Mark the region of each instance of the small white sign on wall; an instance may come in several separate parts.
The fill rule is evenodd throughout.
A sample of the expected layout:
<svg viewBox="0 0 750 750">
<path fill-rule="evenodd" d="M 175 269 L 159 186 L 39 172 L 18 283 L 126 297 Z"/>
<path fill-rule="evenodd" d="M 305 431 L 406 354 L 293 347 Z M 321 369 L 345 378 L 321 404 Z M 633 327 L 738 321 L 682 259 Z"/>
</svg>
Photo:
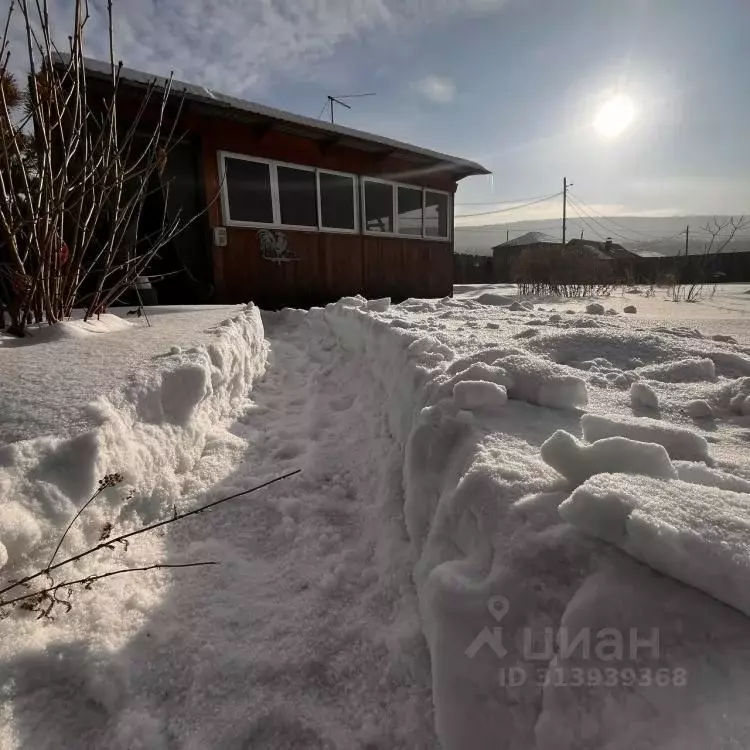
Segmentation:
<svg viewBox="0 0 750 750">
<path fill-rule="evenodd" d="M 225 227 L 213 227 L 213 235 L 214 246 L 219 247 L 227 247 L 227 231 Z"/>
</svg>

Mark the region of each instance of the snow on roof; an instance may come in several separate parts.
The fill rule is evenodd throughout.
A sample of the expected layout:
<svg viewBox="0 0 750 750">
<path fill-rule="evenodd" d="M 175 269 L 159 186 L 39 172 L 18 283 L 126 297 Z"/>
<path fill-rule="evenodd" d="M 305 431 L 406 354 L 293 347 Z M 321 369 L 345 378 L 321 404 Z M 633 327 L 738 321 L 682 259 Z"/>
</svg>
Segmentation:
<svg viewBox="0 0 750 750">
<path fill-rule="evenodd" d="M 475 162 L 370 133 L 285 111 L 211 90 L 206 87 L 172 79 L 172 91 L 183 94 L 186 100 L 208 106 L 213 111 L 235 112 L 253 115 L 266 120 L 273 120 L 304 131 L 307 136 L 325 139 L 334 136 L 354 142 L 361 148 L 367 144 L 380 146 L 403 155 L 418 156 L 435 163 L 448 166 L 461 177 L 473 175 L 491 174 L 489 170 Z M 121 80 L 134 85 L 144 87 L 153 83 L 163 90 L 169 78 L 123 67 L 120 74 Z M 87 75 L 108 79 L 112 75 L 109 63 L 86 57 L 84 62 Z M 53 64 L 66 64 L 69 59 L 69 54 L 56 53 L 52 56 Z"/>
<path fill-rule="evenodd" d="M 499 247 L 525 245 L 539 243 L 549 243 L 560 244 L 559 240 L 541 232 L 531 231 L 501 244 Z"/>
<path fill-rule="evenodd" d="M 642 249 L 637 248 L 631 248 L 631 252 L 640 257 L 645 258 L 655 258 L 666 257 L 662 254 L 654 250 Z"/>
</svg>

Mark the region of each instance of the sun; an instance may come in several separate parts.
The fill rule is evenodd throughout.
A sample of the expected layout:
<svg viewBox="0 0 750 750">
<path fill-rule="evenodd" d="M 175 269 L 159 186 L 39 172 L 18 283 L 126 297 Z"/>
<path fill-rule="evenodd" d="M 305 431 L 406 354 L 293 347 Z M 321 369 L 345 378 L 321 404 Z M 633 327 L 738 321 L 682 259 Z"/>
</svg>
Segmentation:
<svg viewBox="0 0 750 750">
<path fill-rule="evenodd" d="M 615 138 L 622 134 L 631 124 L 635 117 L 635 106 L 632 98 L 624 94 L 619 94 L 609 99 L 601 106 L 593 123 L 595 130 L 602 136 L 606 138 Z"/>
</svg>

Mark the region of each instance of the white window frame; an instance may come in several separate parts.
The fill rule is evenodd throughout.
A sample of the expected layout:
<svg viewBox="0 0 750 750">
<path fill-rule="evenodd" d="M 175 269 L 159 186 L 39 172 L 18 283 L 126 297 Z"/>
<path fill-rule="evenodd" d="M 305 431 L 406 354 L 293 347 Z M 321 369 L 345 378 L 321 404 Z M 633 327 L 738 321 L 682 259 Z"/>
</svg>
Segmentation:
<svg viewBox="0 0 750 750">
<path fill-rule="evenodd" d="M 321 168 L 316 170 L 317 201 L 318 203 L 318 225 L 321 232 L 331 233 L 354 234 L 359 234 L 359 219 L 360 215 L 358 195 L 358 176 L 351 173 L 344 172 L 328 169 Z M 322 196 L 320 188 L 320 174 L 326 174 L 351 178 L 352 182 L 352 193 L 354 224 L 354 229 L 331 227 L 323 226 L 322 215 Z"/>
<path fill-rule="evenodd" d="M 379 178 L 367 176 L 360 177 L 361 190 L 362 212 L 362 233 L 370 236 L 389 237 L 394 237 L 398 236 L 395 231 L 387 232 L 374 231 L 367 228 L 366 197 L 366 183 L 374 183 L 385 184 L 391 187 L 392 197 L 391 206 L 393 227 L 396 228 L 396 190 L 394 189 L 395 183 L 391 181 Z"/>
<path fill-rule="evenodd" d="M 395 186 L 394 195 L 394 222 L 395 236 L 417 239 L 424 239 L 424 219 L 425 197 L 425 188 L 422 186 L 418 186 L 397 182 L 391 183 Z M 419 191 L 421 193 L 422 213 L 422 224 L 420 234 L 406 233 L 400 232 L 398 208 L 398 188 L 406 188 Z"/>
<path fill-rule="evenodd" d="M 317 168 L 278 161 L 271 161 L 273 199 L 274 203 L 274 216 L 275 224 L 279 227 L 300 231 L 320 231 L 319 190 L 317 175 L 314 182 L 316 193 L 316 226 L 296 225 L 282 223 L 281 218 L 281 213 L 280 194 L 277 169 L 280 167 L 285 167 L 302 171 L 317 173 Z"/>
<path fill-rule="evenodd" d="M 452 241 L 452 223 L 450 219 L 453 210 L 452 201 L 452 194 L 446 191 L 429 188 L 423 188 L 423 238 L 428 240 L 443 241 Z M 428 192 L 445 195 L 447 198 L 447 234 L 444 236 L 429 236 L 425 234 L 425 222 L 426 200 L 426 193 Z"/>
<path fill-rule="evenodd" d="M 275 227 L 279 226 L 278 192 L 276 182 L 276 174 L 271 160 L 223 151 L 217 151 L 221 194 L 222 215 L 225 226 L 264 228 Z M 225 161 L 228 158 L 242 160 L 269 165 L 269 174 L 271 186 L 272 215 L 274 220 L 270 223 L 262 222 L 251 222 L 231 219 Z"/>
<path fill-rule="evenodd" d="M 406 183 L 398 182 L 376 177 L 360 176 L 361 192 L 361 219 L 362 234 L 369 236 L 445 242 L 452 241 L 450 216 L 452 208 L 452 194 L 447 191 Z M 392 186 L 392 206 L 394 231 L 386 232 L 372 231 L 367 228 L 367 221 L 365 187 L 367 182 L 386 184 Z M 399 232 L 398 219 L 398 187 L 415 189 L 422 191 L 422 234 L 408 234 Z M 426 191 L 432 193 L 445 195 L 448 203 L 448 232 L 446 236 L 426 236 L 425 229 Z"/>
<path fill-rule="evenodd" d="M 311 232 L 350 234 L 362 234 L 367 236 L 445 242 L 452 242 L 452 227 L 451 216 L 453 195 L 447 191 L 375 177 L 275 160 L 228 151 L 218 150 L 217 155 L 220 183 L 220 197 L 222 216 L 225 226 L 243 228 L 265 228 Z M 273 223 L 231 220 L 225 162 L 227 158 L 248 161 L 268 165 L 270 181 Z M 281 166 L 315 173 L 317 216 L 317 227 L 281 223 L 281 210 L 277 167 Z M 343 176 L 352 179 L 352 194 L 355 229 L 328 227 L 322 225 L 320 173 Z M 394 232 L 368 231 L 367 226 L 365 187 L 368 182 L 386 184 L 392 188 L 392 215 Z M 420 190 L 422 194 L 422 234 L 399 233 L 398 204 L 398 187 Z M 426 195 L 427 191 L 446 196 L 448 209 L 447 236 L 426 236 L 425 228 Z"/>
</svg>

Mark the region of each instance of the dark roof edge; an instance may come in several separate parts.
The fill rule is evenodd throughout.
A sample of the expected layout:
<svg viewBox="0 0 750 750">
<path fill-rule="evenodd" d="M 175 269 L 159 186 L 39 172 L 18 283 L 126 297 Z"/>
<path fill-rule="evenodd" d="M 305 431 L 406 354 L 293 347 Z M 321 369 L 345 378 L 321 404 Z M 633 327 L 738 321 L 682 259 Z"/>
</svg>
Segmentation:
<svg viewBox="0 0 750 750">
<path fill-rule="evenodd" d="M 214 92 L 204 87 L 180 81 L 172 80 L 172 89 L 176 92 L 184 95 L 187 100 L 208 105 L 213 108 L 245 112 L 303 127 L 323 133 L 342 136 L 356 140 L 377 144 L 394 150 L 424 157 L 450 166 L 465 176 L 492 174 L 489 170 L 475 162 L 355 129 L 329 123 L 257 103 Z M 163 89 L 169 78 L 123 67 L 121 71 L 121 80 L 136 85 L 147 85 L 153 82 L 159 87 Z M 109 77 L 111 72 L 109 63 L 90 58 L 84 58 L 84 63 L 87 74 L 99 77 Z M 66 64 L 69 59 L 68 53 L 55 53 L 52 57 L 53 64 Z"/>
</svg>

